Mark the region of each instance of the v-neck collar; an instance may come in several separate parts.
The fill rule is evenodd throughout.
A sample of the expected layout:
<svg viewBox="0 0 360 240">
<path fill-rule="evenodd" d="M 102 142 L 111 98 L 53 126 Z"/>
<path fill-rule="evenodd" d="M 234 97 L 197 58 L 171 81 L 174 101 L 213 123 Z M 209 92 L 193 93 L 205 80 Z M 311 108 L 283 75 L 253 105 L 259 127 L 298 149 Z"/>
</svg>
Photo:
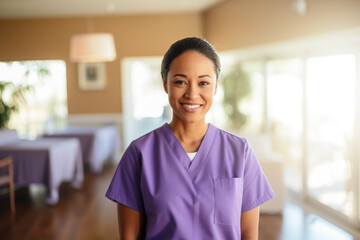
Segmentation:
<svg viewBox="0 0 360 240">
<path fill-rule="evenodd" d="M 207 155 L 215 138 L 217 132 L 215 127 L 209 123 L 208 128 L 202 141 L 195 157 L 192 162 L 189 158 L 185 150 L 170 127 L 168 123 L 165 123 L 162 127 L 162 133 L 170 147 L 174 152 L 178 159 L 176 159 L 185 169 L 191 177 L 193 179 L 198 171 L 206 164 L 207 159 Z"/>
</svg>

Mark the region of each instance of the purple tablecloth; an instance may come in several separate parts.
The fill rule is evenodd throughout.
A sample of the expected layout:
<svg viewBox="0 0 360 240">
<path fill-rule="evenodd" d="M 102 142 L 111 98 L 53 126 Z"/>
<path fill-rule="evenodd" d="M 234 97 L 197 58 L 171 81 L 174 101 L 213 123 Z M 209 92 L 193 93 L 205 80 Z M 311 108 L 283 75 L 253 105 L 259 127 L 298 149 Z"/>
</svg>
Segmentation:
<svg viewBox="0 0 360 240">
<path fill-rule="evenodd" d="M 105 160 L 110 159 L 114 159 L 117 155 L 120 149 L 120 140 L 117 127 L 113 125 L 107 125 L 103 126 L 69 126 L 65 129 L 59 130 L 53 133 L 45 134 L 44 137 L 50 137 L 75 138 L 79 139 L 81 146 L 83 158 L 85 163 L 89 165 L 92 172 L 101 172 L 103 168 L 103 164 Z"/>
<path fill-rule="evenodd" d="M 48 204 L 55 204 L 58 202 L 59 196 L 58 188 L 62 182 L 70 181 L 75 188 L 80 188 L 84 179 L 82 155 L 79 141 L 77 139 L 49 138 L 42 138 L 33 141 L 21 140 L 0 146 L 0 158 L 1 158 L 11 155 L 13 159 L 14 179 L 15 184 L 26 185 L 37 183 L 44 184 L 48 189 L 48 196 L 46 200 Z"/>
</svg>

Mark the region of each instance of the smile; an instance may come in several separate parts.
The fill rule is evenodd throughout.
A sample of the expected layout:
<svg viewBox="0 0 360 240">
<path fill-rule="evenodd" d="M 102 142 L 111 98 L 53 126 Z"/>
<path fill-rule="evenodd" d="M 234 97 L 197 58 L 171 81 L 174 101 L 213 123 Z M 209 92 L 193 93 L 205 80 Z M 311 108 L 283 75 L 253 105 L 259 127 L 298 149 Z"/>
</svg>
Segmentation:
<svg viewBox="0 0 360 240">
<path fill-rule="evenodd" d="M 196 112 L 203 106 L 200 104 L 187 104 L 183 103 L 181 104 L 184 110 L 190 113 L 195 112 Z"/>
<path fill-rule="evenodd" d="M 182 104 L 183 106 L 187 108 L 194 109 L 200 107 L 200 105 L 192 105 L 186 104 Z"/>
</svg>

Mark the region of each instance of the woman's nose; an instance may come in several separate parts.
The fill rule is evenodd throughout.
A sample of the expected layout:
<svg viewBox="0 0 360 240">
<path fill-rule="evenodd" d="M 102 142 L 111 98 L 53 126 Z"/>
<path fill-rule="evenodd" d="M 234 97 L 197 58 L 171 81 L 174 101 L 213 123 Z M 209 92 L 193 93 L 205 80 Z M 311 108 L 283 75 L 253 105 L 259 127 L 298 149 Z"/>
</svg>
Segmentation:
<svg viewBox="0 0 360 240">
<path fill-rule="evenodd" d="M 199 93 L 198 86 L 194 84 L 190 84 L 187 88 L 185 93 L 185 97 L 188 98 L 192 99 L 197 97 Z"/>
</svg>

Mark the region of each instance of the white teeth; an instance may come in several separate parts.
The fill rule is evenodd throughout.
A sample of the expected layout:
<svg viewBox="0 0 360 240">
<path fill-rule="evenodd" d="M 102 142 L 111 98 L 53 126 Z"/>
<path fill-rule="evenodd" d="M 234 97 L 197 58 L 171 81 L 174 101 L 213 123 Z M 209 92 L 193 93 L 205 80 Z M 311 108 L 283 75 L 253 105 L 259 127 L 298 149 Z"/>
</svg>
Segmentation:
<svg viewBox="0 0 360 240">
<path fill-rule="evenodd" d="M 195 108 L 200 107 L 200 105 L 190 105 L 184 104 L 182 105 L 188 108 L 194 109 Z"/>
</svg>

